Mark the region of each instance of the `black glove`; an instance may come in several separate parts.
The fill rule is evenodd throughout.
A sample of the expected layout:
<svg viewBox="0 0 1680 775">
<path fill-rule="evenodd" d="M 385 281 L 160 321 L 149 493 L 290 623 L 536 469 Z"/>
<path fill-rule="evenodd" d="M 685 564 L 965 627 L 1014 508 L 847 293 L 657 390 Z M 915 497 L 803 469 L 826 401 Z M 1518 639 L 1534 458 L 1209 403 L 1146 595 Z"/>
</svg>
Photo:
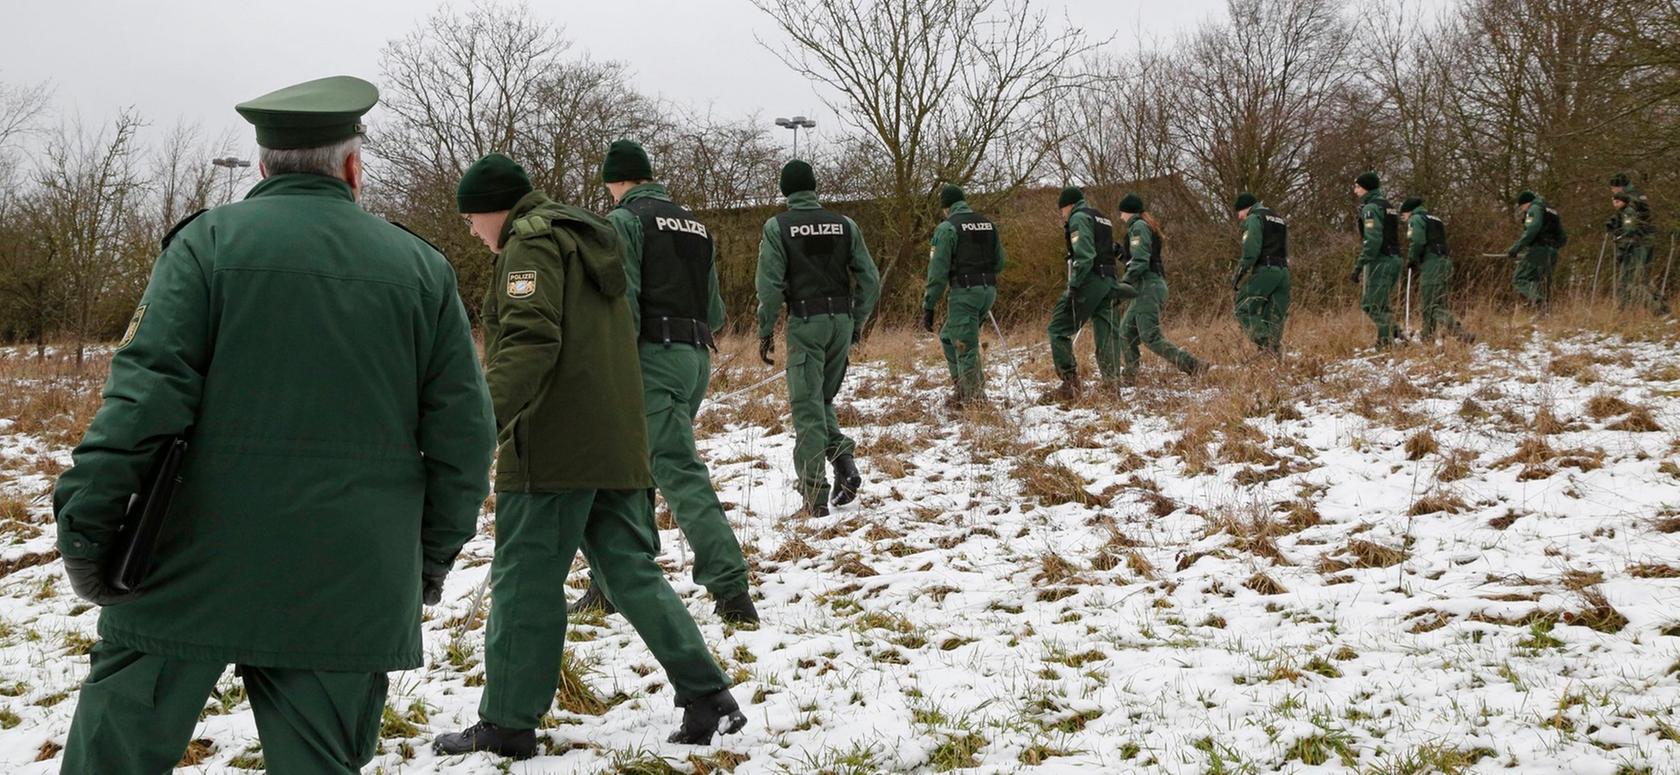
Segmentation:
<svg viewBox="0 0 1680 775">
<path fill-rule="evenodd" d="M 438 605 L 441 601 L 445 577 L 447 576 L 448 568 L 437 568 L 423 567 L 421 572 L 422 598 L 424 604 L 428 606 Z"/>
<path fill-rule="evenodd" d="M 1357 285 L 1361 282 L 1362 270 L 1359 268 L 1355 268 L 1350 275 L 1349 278 L 1350 283 Z"/>
<path fill-rule="evenodd" d="M 856 325 L 852 333 L 851 340 L 853 345 L 860 344 L 863 338 L 863 327 L 860 325 Z"/>
<path fill-rule="evenodd" d="M 766 365 L 774 365 L 774 362 L 769 355 L 773 352 L 773 337 L 761 337 L 759 343 L 759 356 Z"/>
<path fill-rule="evenodd" d="M 931 309 L 925 309 L 922 314 L 921 323 L 923 330 L 930 333 L 934 331 L 934 326 L 935 310 Z"/>
<path fill-rule="evenodd" d="M 1240 291 L 1243 281 L 1243 277 L 1240 273 L 1232 276 L 1231 285 L 1233 291 Z"/>
<path fill-rule="evenodd" d="M 1613 215 L 1608 218 L 1605 224 L 1605 228 L 1606 232 L 1614 232 L 1620 224 L 1620 220 L 1619 216 Z"/>
<path fill-rule="evenodd" d="M 1515 248 L 1511 248 L 1507 253 L 1508 258 L 1513 259 L 1517 259 L 1519 255 L 1519 251 Z"/>
<path fill-rule="evenodd" d="M 128 602 L 139 597 L 141 593 L 137 591 L 124 593 L 109 587 L 103 579 L 99 561 L 64 557 L 63 561 L 72 589 L 77 596 L 96 605 L 105 606 Z"/>
</svg>

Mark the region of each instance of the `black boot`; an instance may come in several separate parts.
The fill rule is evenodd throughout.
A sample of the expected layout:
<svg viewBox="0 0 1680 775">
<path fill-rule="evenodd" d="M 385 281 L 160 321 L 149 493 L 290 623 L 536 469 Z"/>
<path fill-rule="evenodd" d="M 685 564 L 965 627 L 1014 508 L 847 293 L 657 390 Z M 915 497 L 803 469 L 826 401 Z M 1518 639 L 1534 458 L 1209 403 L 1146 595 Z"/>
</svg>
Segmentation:
<svg viewBox="0 0 1680 775">
<path fill-rule="evenodd" d="M 831 499 L 832 504 L 836 506 L 844 506 L 855 500 L 862 483 L 861 477 L 852 455 L 843 455 L 835 458 L 832 462 L 834 477 L 834 483 Z"/>
<path fill-rule="evenodd" d="M 433 744 L 434 753 L 441 756 L 465 754 L 476 752 L 489 752 L 517 760 L 529 759 L 536 754 L 536 738 L 534 729 L 505 729 L 484 721 L 480 721 L 460 732 L 441 735 L 435 738 Z"/>
<path fill-rule="evenodd" d="M 732 734 L 745 727 L 746 719 L 728 690 L 724 689 L 691 701 L 685 708 L 681 727 L 668 738 L 668 742 L 701 745 L 709 745 L 714 733 Z"/>
<path fill-rule="evenodd" d="M 734 625 L 757 625 L 761 623 L 749 591 L 744 591 L 739 594 L 727 599 L 721 599 L 716 602 L 714 612 L 725 622 Z"/>
<path fill-rule="evenodd" d="M 609 615 L 617 613 L 616 607 L 600 592 L 600 588 L 591 584 L 584 594 L 569 606 L 567 612 L 573 615 L 592 610 L 598 610 L 604 615 Z"/>
</svg>

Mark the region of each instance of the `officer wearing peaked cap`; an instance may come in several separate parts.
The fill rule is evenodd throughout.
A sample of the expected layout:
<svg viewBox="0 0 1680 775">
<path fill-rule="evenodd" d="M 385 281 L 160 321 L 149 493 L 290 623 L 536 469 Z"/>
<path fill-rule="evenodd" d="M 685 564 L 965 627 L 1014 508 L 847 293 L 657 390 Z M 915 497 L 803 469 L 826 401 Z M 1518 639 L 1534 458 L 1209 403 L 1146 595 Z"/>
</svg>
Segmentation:
<svg viewBox="0 0 1680 775">
<path fill-rule="evenodd" d="M 422 667 L 420 605 L 440 599 L 443 582 L 485 499 L 494 435 L 489 397 L 451 265 L 425 241 L 359 209 L 361 118 L 378 99 L 374 86 L 356 78 L 336 77 L 299 84 L 241 104 L 237 111 L 256 127 L 263 179 L 244 200 L 197 214 L 166 237 L 140 306 L 113 358 L 104 402 L 54 491 L 59 546 L 75 592 L 101 607 L 99 634 L 62 757 L 64 773 L 160 773 L 179 762 L 205 703 L 229 664 L 236 665 L 252 705 L 267 767 L 272 773 L 357 773 L 375 754 L 389 671 Z M 102 582 L 98 566 L 111 552 L 125 508 L 168 439 L 185 436 L 189 444 L 170 511 L 138 594 L 118 594 Z"/>
</svg>

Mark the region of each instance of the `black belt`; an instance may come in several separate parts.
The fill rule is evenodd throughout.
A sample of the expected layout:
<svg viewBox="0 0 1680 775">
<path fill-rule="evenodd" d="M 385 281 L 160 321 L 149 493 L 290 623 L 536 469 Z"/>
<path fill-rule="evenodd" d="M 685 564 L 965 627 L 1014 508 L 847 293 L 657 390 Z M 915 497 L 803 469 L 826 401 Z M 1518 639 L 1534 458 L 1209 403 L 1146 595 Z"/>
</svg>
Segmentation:
<svg viewBox="0 0 1680 775">
<path fill-rule="evenodd" d="M 1118 273 L 1116 267 L 1111 264 L 1098 264 L 1093 267 L 1093 272 L 1100 276 L 1111 279 L 1118 279 Z"/>
<path fill-rule="evenodd" d="M 716 350 L 715 341 L 710 327 L 702 321 L 687 318 L 651 317 L 643 319 L 641 326 L 641 339 L 648 342 L 666 344 L 679 343 L 697 345 Z"/>
<path fill-rule="evenodd" d="M 850 315 L 852 299 L 848 296 L 838 296 L 836 297 L 822 297 L 788 302 L 790 315 L 807 318 L 819 315 Z"/>
<path fill-rule="evenodd" d="M 967 288 L 987 286 L 995 286 L 997 282 L 997 275 L 993 273 L 977 273 L 975 274 L 955 274 L 950 277 L 951 284 L 959 288 Z"/>
<path fill-rule="evenodd" d="M 1262 257 L 1260 260 L 1263 266 L 1274 267 L 1287 268 L 1287 257 L 1280 256 L 1276 257 Z"/>
</svg>

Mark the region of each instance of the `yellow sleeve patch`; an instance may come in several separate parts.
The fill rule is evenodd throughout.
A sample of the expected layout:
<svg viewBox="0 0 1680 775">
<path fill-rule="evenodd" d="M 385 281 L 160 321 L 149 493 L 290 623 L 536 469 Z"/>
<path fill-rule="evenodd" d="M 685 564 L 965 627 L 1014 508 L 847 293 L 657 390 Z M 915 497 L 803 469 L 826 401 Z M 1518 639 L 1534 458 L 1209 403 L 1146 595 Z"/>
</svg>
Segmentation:
<svg viewBox="0 0 1680 775">
<path fill-rule="evenodd" d="M 117 346 L 119 350 L 124 348 L 132 342 L 137 334 L 148 307 L 148 304 L 141 304 L 135 312 L 122 337 Z"/>
<path fill-rule="evenodd" d="M 509 298 L 516 299 L 522 299 L 531 297 L 536 293 L 537 285 L 537 273 L 533 271 L 509 272 L 507 279 L 506 293 Z"/>
</svg>

